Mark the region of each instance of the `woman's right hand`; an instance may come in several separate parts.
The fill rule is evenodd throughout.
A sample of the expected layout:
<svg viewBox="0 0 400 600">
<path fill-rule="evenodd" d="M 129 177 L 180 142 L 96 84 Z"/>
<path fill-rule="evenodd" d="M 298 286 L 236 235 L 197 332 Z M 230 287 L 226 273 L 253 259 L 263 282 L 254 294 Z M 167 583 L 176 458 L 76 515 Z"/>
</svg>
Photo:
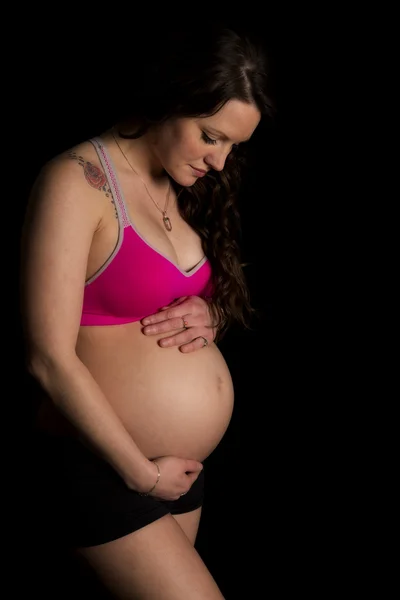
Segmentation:
<svg viewBox="0 0 400 600">
<path fill-rule="evenodd" d="M 162 500 L 170 501 L 179 499 L 180 497 L 188 492 L 194 482 L 198 477 L 203 467 L 202 463 L 191 459 L 185 459 L 173 456 L 165 456 L 153 459 L 158 464 L 160 471 L 160 477 L 158 482 L 154 489 L 150 492 L 149 496 Z M 158 472 L 157 465 L 153 463 L 154 475 L 154 482 L 157 481 Z"/>
</svg>

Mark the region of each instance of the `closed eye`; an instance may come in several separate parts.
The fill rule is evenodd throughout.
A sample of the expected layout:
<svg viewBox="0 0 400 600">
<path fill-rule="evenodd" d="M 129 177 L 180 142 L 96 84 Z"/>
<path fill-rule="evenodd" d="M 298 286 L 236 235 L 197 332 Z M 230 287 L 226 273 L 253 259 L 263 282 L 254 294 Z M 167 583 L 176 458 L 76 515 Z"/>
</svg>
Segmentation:
<svg viewBox="0 0 400 600">
<path fill-rule="evenodd" d="M 202 134 L 202 138 L 204 142 L 208 144 L 215 145 L 217 142 L 217 140 L 210 138 L 203 130 Z"/>
</svg>

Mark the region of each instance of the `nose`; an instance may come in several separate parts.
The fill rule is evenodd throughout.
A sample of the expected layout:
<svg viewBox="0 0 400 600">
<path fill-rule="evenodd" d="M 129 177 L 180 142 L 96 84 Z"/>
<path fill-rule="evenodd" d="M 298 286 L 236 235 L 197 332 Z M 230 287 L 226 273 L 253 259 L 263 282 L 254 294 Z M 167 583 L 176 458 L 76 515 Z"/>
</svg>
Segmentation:
<svg viewBox="0 0 400 600">
<path fill-rule="evenodd" d="M 214 170 L 218 171 L 222 171 L 224 167 L 226 159 L 228 155 L 230 150 L 227 151 L 225 148 L 219 147 L 221 148 L 216 148 L 210 151 L 205 159 L 206 164 Z"/>
</svg>

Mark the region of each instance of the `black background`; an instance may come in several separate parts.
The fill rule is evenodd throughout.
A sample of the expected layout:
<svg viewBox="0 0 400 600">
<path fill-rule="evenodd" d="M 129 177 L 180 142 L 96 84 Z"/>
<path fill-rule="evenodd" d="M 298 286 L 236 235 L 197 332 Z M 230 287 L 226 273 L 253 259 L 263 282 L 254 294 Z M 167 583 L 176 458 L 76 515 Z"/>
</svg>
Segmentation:
<svg viewBox="0 0 400 600">
<path fill-rule="evenodd" d="M 251 142 L 252 168 L 241 193 L 243 259 L 249 264 L 246 271 L 253 303 L 261 315 L 251 332 L 234 329 L 226 335 L 220 347 L 231 370 L 236 394 L 235 410 L 228 432 L 207 462 L 208 484 L 197 546 L 227 599 L 256 597 L 259 588 L 285 589 L 284 572 L 298 543 L 291 530 L 300 502 L 292 502 L 299 476 L 297 458 L 293 456 L 296 410 L 293 406 L 293 391 L 297 386 L 300 369 L 291 364 L 291 354 L 296 344 L 281 312 L 288 301 L 283 295 L 294 291 L 288 281 L 292 273 L 286 270 L 288 252 L 295 254 L 298 241 L 290 209 L 292 199 L 282 194 L 288 176 L 281 161 L 278 71 L 280 30 L 278 22 L 271 18 L 266 25 L 253 18 L 246 25 L 264 38 L 271 62 L 271 88 L 278 110 L 275 120 L 258 130 Z M 59 587 L 64 588 L 67 597 L 83 583 L 73 577 L 67 566 L 62 569 L 37 539 L 28 541 L 29 533 L 29 491 L 24 485 L 24 439 L 30 423 L 29 382 L 24 373 L 20 340 L 17 285 L 19 245 L 19 233 L 29 189 L 38 170 L 46 159 L 76 143 L 100 132 L 109 124 L 110 109 L 116 106 L 124 85 L 120 76 L 134 74 L 136 61 L 145 61 L 145 49 L 163 27 L 162 22 L 150 29 L 136 26 L 131 32 L 132 44 L 118 44 L 119 36 L 126 35 L 113 26 L 111 37 L 99 30 L 73 31 L 37 25 L 28 35 L 24 32 L 25 57 L 13 71 L 11 87 L 15 105 L 11 107 L 9 124 L 13 146 L 8 148 L 9 163 L 15 172 L 11 208 L 18 227 L 9 247 L 13 249 L 10 276 L 13 286 L 10 328 L 13 400 L 11 414 L 12 453 L 19 457 L 12 465 L 10 480 L 10 519 L 20 524 L 12 534 L 11 572 L 30 574 L 17 582 L 43 596 L 57 589 L 54 597 L 62 597 Z M 235 26 L 235 19 L 226 22 Z"/>
</svg>

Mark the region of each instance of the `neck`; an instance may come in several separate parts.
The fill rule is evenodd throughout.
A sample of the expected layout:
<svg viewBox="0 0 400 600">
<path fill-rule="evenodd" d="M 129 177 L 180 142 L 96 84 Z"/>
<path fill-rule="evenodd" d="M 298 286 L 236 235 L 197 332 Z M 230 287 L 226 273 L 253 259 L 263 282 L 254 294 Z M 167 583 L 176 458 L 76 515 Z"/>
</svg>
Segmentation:
<svg viewBox="0 0 400 600">
<path fill-rule="evenodd" d="M 110 135 L 118 145 L 123 154 L 125 155 L 131 165 L 141 178 L 149 182 L 165 185 L 166 174 L 162 165 L 154 151 L 151 135 L 149 132 L 137 139 L 132 139 L 121 137 L 118 132 L 118 128 L 114 127 L 110 132 Z M 123 155 L 121 159 L 125 160 Z"/>
<path fill-rule="evenodd" d="M 143 177 L 137 169 L 137 166 L 133 166 L 130 159 L 127 155 L 127 148 L 123 148 L 120 136 L 112 129 L 111 131 L 111 135 L 119 151 L 128 165 L 130 170 L 135 173 L 135 176 L 139 178 L 142 182 L 144 186 L 149 197 L 153 203 L 156 208 L 162 213 L 162 218 L 165 229 L 169 232 L 172 230 L 172 224 L 170 218 L 167 213 L 171 188 L 171 184 L 169 179 L 164 174 L 163 181 L 167 178 L 168 182 L 168 188 L 166 197 L 164 205 L 160 206 L 157 201 L 150 192 L 149 188 L 146 182 Z"/>
</svg>

